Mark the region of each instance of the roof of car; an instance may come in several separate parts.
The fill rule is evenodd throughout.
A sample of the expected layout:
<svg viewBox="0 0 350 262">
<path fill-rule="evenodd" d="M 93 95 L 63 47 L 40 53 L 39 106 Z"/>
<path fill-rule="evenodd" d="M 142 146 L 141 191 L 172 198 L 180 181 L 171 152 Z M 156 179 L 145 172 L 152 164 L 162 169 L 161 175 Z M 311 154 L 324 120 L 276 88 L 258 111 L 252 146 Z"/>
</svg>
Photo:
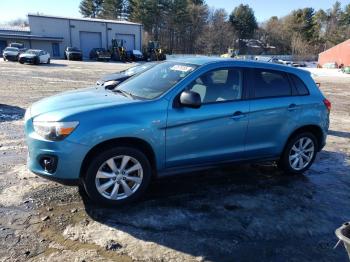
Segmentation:
<svg viewBox="0 0 350 262">
<path fill-rule="evenodd" d="M 176 61 L 184 63 L 194 64 L 200 66 L 207 64 L 216 63 L 229 63 L 235 66 L 248 67 L 258 67 L 262 68 L 279 70 L 283 71 L 294 72 L 307 72 L 308 74 L 308 71 L 301 69 L 279 64 L 252 60 L 243 60 L 228 58 L 213 57 L 203 56 L 194 56 L 190 57 L 171 57 L 167 60 L 174 61 Z"/>
</svg>

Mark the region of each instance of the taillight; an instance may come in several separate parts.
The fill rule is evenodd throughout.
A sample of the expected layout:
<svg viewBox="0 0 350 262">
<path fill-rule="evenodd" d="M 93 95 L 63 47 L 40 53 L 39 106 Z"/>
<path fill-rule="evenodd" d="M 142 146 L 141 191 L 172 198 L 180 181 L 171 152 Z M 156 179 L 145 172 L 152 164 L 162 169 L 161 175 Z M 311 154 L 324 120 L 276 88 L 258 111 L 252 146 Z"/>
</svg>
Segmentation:
<svg viewBox="0 0 350 262">
<path fill-rule="evenodd" d="M 331 109 L 331 103 L 328 99 L 324 99 L 323 101 L 325 105 L 329 112 Z"/>
</svg>

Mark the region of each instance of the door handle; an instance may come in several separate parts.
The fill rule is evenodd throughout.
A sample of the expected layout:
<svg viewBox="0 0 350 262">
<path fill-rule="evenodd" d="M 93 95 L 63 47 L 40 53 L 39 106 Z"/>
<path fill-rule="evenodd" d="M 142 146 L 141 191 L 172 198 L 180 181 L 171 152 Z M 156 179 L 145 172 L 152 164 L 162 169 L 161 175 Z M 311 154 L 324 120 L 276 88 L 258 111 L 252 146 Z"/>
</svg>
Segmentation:
<svg viewBox="0 0 350 262">
<path fill-rule="evenodd" d="M 295 104 L 291 104 L 288 106 L 288 110 L 290 111 L 297 110 L 299 107 Z"/>
<path fill-rule="evenodd" d="M 242 118 L 246 117 L 246 114 L 245 114 L 240 111 L 236 111 L 230 118 L 236 120 L 238 120 Z"/>
</svg>

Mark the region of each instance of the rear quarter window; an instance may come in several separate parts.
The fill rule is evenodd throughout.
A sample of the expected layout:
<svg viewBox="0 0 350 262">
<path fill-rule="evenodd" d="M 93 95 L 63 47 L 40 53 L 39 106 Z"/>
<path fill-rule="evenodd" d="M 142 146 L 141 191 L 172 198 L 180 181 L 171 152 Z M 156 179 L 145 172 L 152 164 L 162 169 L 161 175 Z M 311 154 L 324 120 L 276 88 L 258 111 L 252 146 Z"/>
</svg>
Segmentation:
<svg viewBox="0 0 350 262">
<path fill-rule="evenodd" d="M 296 89 L 297 89 L 298 95 L 309 95 L 309 91 L 307 87 L 303 81 L 297 76 L 292 74 L 290 74 L 290 77 Z"/>
</svg>

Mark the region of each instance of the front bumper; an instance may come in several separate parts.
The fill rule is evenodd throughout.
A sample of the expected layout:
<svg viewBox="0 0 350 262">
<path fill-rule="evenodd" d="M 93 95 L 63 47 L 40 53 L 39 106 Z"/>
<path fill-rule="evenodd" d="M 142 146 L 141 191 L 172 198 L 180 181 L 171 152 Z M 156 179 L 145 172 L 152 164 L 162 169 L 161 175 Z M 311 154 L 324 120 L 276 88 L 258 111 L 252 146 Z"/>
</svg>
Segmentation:
<svg viewBox="0 0 350 262">
<path fill-rule="evenodd" d="M 34 58 L 23 57 L 18 59 L 20 60 L 18 61 L 28 64 L 33 64 L 38 63 L 38 58 L 32 57 Z"/>
<path fill-rule="evenodd" d="M 72 53 L 71 53 L 67 55 L 70 60 L 81 60 L 82 58 L 82 54 Z"/>
<path fill-rule="evenodd" d="M 27 166 L 30 171 L 42 177 L 64 184 L 76 185 L 79 180 L 81 167 L 84 159 L 89 150 L 87 146 L 79 144 L 69 141 L 69 137 L 61 141 L 52 141 L 46 140 L 34 132 L 32 119 L 28 119 L 25 124 L 26 141 L 28 146 L 28 151 Z M 51 170 L 44 167 L 42 159 L 48 156 L 56 159 L 55 167 Z"/>
<path fill-rule="evenodd" d="M 7 54 L 3 55 L 3 59 L 4 58 L 10 61 L 18 61 L 18 55 L 5 55 Z"/>
<path fill-rule="evenodd" d="M 99 60 L 109 60 L 112 58 L 110 56 L 104 55 L 98 55 L 97 58 Z"/>
</svg>

